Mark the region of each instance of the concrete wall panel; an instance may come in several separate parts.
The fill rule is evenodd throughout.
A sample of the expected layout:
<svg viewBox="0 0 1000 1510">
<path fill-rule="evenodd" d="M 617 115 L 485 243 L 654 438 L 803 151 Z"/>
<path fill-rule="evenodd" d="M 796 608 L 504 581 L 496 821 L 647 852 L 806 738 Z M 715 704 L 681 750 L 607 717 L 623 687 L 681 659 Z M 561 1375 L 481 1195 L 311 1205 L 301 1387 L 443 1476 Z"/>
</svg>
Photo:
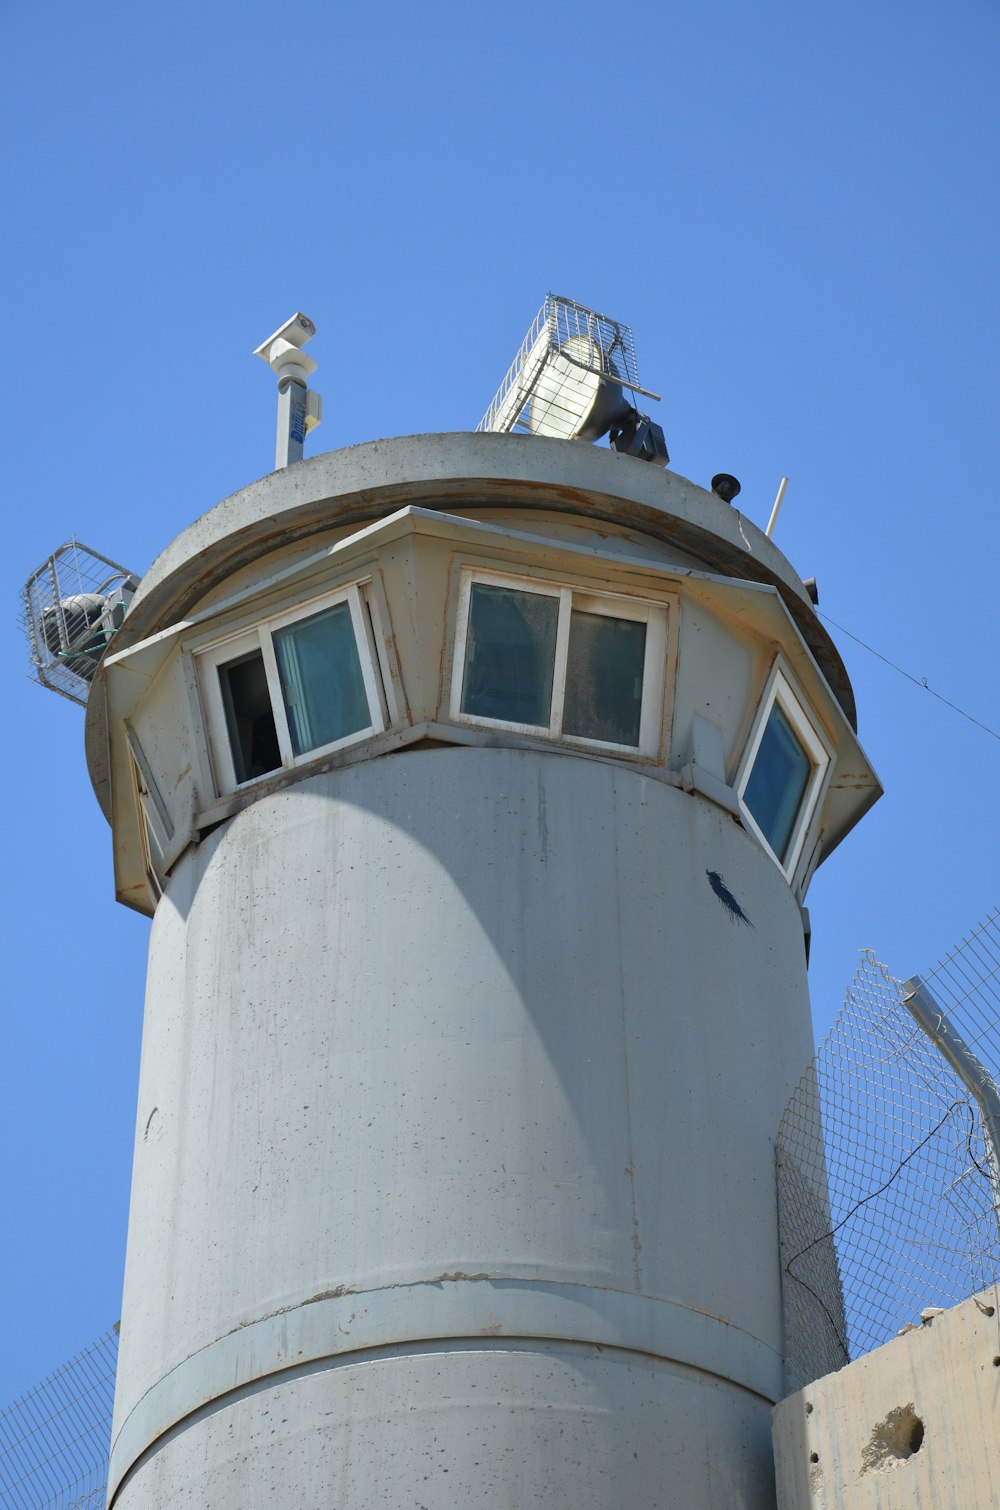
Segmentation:
<svg viewBox="0 0 1000 1510">
<path fill-rule="evenodd" d="M 996 1289 L 933 1318 L 848 1366 L 821 1379 L 781 1403 L 774 1413 L 774 1446 L 780 1510 L 807 1510 L 836 1506 L 838 1510 L 984 1510 L 1000 1504 L 1000 1454 L 997 1449 L 1000 1420 L 1000 1325 Z"/>
</svg>

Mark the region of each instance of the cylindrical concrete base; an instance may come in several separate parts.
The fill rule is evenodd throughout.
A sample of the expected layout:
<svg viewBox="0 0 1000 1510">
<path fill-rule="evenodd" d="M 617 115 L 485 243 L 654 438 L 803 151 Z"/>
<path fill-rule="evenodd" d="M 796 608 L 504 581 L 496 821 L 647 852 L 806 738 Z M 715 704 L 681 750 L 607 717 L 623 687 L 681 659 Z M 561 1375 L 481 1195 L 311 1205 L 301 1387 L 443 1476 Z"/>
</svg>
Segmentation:
<svg viewBox="0 0 1000 1510">
<path fill-rule="evenodd" d="M 614 763 L 505 748 L 408 752 L 307 779 L 242 811 L 177 865 L 153 926 L 112 1468 L 121 1510 L 347 1507 L 649 1507 L 762 1510 L 772 1503 L 767 1408 L 781 1388 L 781 1333 L 772 1140 L 783 1105 L 811 1052 L 800 916 L 784 879 L 764 852 L 718 807 Z"/>
</svg>

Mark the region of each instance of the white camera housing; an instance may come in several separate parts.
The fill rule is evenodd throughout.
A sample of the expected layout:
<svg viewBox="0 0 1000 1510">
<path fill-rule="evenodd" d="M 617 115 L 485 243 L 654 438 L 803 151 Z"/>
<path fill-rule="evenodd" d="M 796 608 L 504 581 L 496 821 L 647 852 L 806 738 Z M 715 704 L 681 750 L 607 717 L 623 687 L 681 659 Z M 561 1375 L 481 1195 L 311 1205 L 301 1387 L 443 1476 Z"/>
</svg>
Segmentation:
<svg viewBox="0 0 1000 1510">
<path fill-rule="evenodd" d="M 254 350 L 254 354 L 258 356 L 276 371 L 275 361 L 287 356 L 290 348 L 301 349 L 316 333 L 316 325 L 301 312 L 297 312 Z"/>
</svg>

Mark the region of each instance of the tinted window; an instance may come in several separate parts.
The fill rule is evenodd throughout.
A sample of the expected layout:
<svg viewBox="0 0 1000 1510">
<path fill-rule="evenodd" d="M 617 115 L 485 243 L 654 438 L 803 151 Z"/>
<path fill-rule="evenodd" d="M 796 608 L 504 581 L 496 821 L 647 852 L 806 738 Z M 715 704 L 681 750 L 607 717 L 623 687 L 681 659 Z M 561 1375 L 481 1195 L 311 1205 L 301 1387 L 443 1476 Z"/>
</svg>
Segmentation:
<svg viewBox="0 0 1000 1510">
<path fill-rule="evenodd" d="M 575 610 L 571 612 L 563 721 L 563 733 L 621 745 L 639 745 L 646 632 L 646 623 Z"/>
<path fill-rule="evenodd" d="M 333 743 L 370 726 L 372 722 L 349 605 L 345 601 L 275 632 L 272 636 L 294 755 Z"/>
<path fill-rule="evenodd" d="M 743 797 L 746 807 L 776 855 L 783 861 L 812 769 L 810 758 L 781 707 L 775 702 L 772 706 Z"/>
<path fill-rule="evenodd" d="M 547 727 L 550 719 L 555 646 L 558 615 L 558 598 L 497 586 L 475 583 L 472 588 L 461 708 L 465 714 L 508 722 Z"/>
</svg>

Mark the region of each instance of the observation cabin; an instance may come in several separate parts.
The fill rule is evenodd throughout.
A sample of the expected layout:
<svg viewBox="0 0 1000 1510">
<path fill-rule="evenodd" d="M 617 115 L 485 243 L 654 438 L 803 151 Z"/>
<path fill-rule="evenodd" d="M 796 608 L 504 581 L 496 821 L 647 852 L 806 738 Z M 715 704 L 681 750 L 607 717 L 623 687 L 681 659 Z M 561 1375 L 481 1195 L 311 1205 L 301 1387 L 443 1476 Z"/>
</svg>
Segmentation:
<svg viewBox="0 0 1000 1510">
<path fill-rule="evenodd" d="M 799 903 L 815 870 L 882 791 L 857 741 L 855 703 L 845 670 L 802 582 L 770 540 L 732 505 L 679 476 L 606 452 L 541 439 L 459 433 L 384 440 L 321 455 L 290 473 L 273 473 L 211 510 L 180 536 L 146 575 L 89 696 L 86 745 L 96 794 L 114 828 L 117 899 L 151 915 L 177 858 L 223 820 L 302 779 L 407 749 L 503 747 L 599 762 L 702 797 L 728 815 L 772 861 Z"/>
<path fill-rule="evenodd" d="M 773 1506 L 769 1411 L 785 1387 L 772 1141 L 785 1103 L 813 1053 L 806 975 L 809 879 L 881 793 L 858 739 L 852 688 L 803 582 L 773 543 L 725 498 L 670 471 L 640 416 L 620 422 L 621 450 L 502 430 L 376 440 L 283 467 L 210 509 L 168 546 L 141 581 L 90 685 L 85 738 L 93 786 L 112 827 L 117 898 L 153 918 L 109 1495 L 119 1510 L 307 1506 L 600 1510 L 678 1504 L 698 1510 Z"/>
</svg>

